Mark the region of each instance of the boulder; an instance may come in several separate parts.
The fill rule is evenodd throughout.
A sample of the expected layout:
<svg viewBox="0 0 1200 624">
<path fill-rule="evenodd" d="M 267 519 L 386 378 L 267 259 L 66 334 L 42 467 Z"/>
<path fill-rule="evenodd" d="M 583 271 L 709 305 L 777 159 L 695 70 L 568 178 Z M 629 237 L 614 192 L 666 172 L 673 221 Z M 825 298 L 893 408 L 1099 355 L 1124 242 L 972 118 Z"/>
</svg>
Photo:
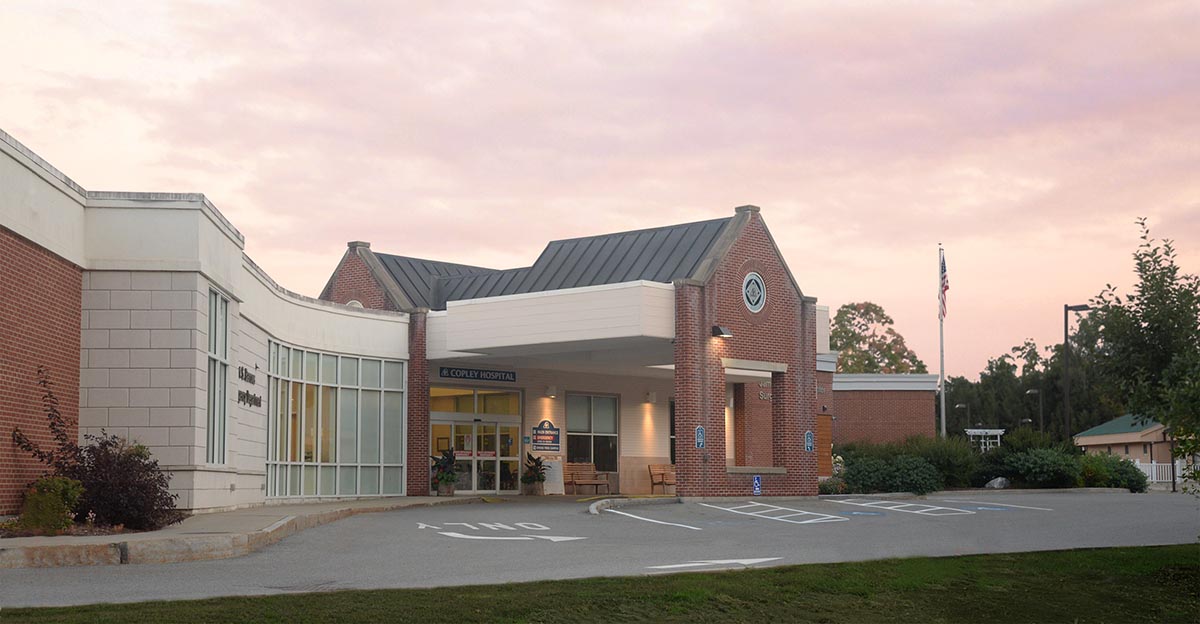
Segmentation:
<svg viewBox="0 0 1200 624">
<path fill-rule="evenodd" d="M 1009 480 L 1003 477 L 997 477 L 988 482 L 985 487 L 989 489 L 1003 489 L 1008 488 L 1010 484 Z"/>
</svg>

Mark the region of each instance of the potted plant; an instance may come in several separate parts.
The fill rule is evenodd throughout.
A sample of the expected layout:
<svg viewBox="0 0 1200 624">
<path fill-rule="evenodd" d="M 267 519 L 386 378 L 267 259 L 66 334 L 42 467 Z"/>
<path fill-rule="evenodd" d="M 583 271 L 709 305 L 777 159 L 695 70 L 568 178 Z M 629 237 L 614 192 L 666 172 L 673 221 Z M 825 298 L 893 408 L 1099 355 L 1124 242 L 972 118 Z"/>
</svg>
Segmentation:
<svg viewBox="0 0 1200 624">
<path fill-rule="evenodd" d="M 527 457 L 524 465 L 524 469 L 521 479 L 523 486 L 523 493 L 526 495 L 540 496 L 544 494 L 544 482 L 546 478 L 545 472 L 546 468 L 542 457 L 536 457 L 527 452 Z"/>
<path fill-rule="evenodd" d="M 456 458 L 454 449 L 450 448 L 442 451 L 442 456 L 430 456 L 434 461 L 431 471 L 437 484 L 437 490 L 438 496 L 453 496 L 455 492 L 455 484 L 457 479 L 456 468 Z"/>
</svg>

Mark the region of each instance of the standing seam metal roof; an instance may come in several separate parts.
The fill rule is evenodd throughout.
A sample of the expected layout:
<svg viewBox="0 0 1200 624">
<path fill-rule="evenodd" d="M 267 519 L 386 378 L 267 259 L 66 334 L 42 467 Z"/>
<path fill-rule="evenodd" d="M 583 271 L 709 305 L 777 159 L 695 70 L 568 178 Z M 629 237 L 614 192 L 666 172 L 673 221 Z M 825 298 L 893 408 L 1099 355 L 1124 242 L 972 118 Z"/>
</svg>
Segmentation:
<svg viewBox="0 0 1200 624">
<path fill-rule="evenodd" d="M 431 309 L 444 309 L 447 301 L 471 299 L 644 280 L 669 283 L 675 279 L 690 277 L 732 218 L 727 218 L 550 242 L 532 266 L 499 271 L 439 263 L 429 263 L 465 269 L 455 272 L 444 270 L 431 277 L 438 282 L 429 297 Z"/>
<path fill-rule="evenodd" d="M 375 255 L 411 303 L 416 307 L 431 308 L 434 302 L 432 296 L 436 280 L 441 277 L 493 272 L 493 270 L 481 267 L 428 260 L 380 253 Z"/>
</svg>

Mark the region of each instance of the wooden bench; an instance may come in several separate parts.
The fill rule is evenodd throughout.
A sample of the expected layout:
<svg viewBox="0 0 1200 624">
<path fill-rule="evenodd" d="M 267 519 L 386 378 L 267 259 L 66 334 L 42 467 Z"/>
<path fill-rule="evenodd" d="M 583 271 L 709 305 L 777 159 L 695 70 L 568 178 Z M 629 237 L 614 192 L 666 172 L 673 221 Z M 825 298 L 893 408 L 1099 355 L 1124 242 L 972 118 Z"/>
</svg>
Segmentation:
<svg viewBox="0 0 1200 624">
<path fill-rule="evenodd" d="M 662 486 L 665 495 L 667 486 L 675 487 L 676 483 L 676 478 L 675 465 L 671 464 L 650 464 L 649 468 L 651 487 L 651 492 L 653 495 L 655 486 Z"/>
<path fill-rule="evenodd" d="M 609 494 L 609 482 L 603 474 L 597 471 L 593 463 L 566 463 L 564 467 L 564 484 L 573 486 L 573 493 L 578 494 L 580 486 L 594 486 L 594 491 L 597 495 L 599 487 L 604 486 Z"/>
</svg>

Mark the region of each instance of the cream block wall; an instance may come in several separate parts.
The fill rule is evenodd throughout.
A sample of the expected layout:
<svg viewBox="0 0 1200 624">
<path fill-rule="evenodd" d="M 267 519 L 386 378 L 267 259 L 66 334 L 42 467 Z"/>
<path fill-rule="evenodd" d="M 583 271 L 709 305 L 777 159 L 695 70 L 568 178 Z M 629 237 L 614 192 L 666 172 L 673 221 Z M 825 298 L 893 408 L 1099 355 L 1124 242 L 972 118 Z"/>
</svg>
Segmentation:
<svg viewBox="0 0 1200 624">
<path fill-rule="evenodd" d="M 179 506 L 191 507 L 194 493 L 184 485 L 190 480 L 185 473 L 204 461 L 207 390 L 207 283 L 197 273 L 121 271 L 86 271 L 84 275 L 81 368 L 80 434 L 97 434 L 103 430 L 147 446 L 163 468 L 173 471 L 172 491 L 180 495 Z"/>
</svg>

